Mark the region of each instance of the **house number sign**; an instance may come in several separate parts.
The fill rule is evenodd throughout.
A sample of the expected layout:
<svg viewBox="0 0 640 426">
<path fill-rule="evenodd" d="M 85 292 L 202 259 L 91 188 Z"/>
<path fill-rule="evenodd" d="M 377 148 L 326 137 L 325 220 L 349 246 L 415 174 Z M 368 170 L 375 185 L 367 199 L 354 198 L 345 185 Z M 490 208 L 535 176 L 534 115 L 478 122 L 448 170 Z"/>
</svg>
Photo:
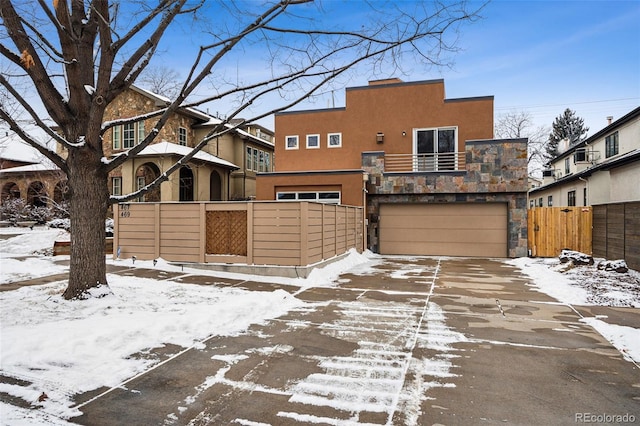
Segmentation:
<svg viewBox="0 0 640 426">
<path fill-rule="evenodd" d="M 128 204 L 122 204 L 120 207 L 120 215 L 118 215 L 122 218 L 126 218 L 130 217 L 131 212 L 130 211 L 130 205 Z"/>
</svg>

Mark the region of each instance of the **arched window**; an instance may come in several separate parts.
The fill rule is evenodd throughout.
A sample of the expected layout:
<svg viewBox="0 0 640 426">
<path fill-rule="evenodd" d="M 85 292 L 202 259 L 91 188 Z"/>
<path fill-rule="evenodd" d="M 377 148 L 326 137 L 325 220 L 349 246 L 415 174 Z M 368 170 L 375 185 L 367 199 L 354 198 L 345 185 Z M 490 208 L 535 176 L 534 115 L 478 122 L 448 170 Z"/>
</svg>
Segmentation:
<svg viewBox="0 0 640 426">
<path fill-rule="evenodd" d="M 140 189 L 151 183 L 160 176 L 160 170 L 156 164 L 150 162 L 144 164 L 137 169 L 136 174 L 136 190 Z M 160 187 L 158 186 L 145 194 L 144 196 L 139 198 L 139 201 L 154 202 L 159 202 L 161 199 Z"/>
<path fill-rule="evenodd" d="M 180 168 L 179 177 L 179 201 L 194 201 L 194 178 L 192 170 L 188 166 L 184 166 Z"/>
<path fill-rule="evenodd" d="M 222 201 L 222 180 L 220 174 L 215 170 L 211 172 L 210 179 L 210 201 Z"/>
</svg>

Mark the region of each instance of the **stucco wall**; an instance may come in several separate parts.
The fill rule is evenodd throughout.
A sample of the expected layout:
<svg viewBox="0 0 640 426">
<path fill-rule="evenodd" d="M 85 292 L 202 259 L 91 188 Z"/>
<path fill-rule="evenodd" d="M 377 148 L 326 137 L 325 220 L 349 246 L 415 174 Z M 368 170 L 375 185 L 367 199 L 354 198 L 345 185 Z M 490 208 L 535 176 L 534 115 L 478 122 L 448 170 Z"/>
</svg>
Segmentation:
<svg viewBox="0 0 640 426">
<path fill-rule="evenodd" d="M 445 99 L 444 80 L 429 81 L 385 84 L 379 84 L 362 87 L 346 88 L 346 108 L 279 113 L 275 115 L 277 171 L 332 170 L 360 168 L 360 155 L 362 151 L 383 150 L 389 154 L 396 153 L 413 153 L 413 130 L 419 128 L 457 127 L 457 151 L 464 151 L 464 140 L 493 138 L 493 97 L 454 99 Z M 326 145 L 328 133 L 342 133 L 342 146 L 330 148 Z M 318 134 L 320 138 L 320 148 L 306 149 L 306 135 Z M 285 149 L 285 136 L 295 135 L 299 136 L 299 149 Z M 378 143 L 375 136 L 379 131 L 384 134 L 383 143 Z"/>
<path fill-rule="evenodd" d="M 611 185 L 610 186 L 610 202 L 615 203 L 635 201 L 640 201 L 640 164 L 635 163 L 613 169 L 610 172 Z M 592 204 L 600 204 L 595 202 Z"/>
</svg>

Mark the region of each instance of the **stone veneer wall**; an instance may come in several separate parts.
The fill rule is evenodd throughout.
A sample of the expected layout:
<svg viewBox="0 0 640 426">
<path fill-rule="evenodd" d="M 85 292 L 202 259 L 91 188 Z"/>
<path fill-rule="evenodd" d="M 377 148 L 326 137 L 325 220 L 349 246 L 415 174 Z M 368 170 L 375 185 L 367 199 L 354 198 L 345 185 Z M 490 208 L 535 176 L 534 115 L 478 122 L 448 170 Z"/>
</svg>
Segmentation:
<svg viewBox="0 0 640 426">
<path fill-rule="evenodd" d="M 508 257 L 527 256 L 527 250 L 527 139 L 509 139 L 507 140 L 483 140 L 467 141 L 465 145 L 465 169 L 460 171 L 446 172 L 426 172 L 384 173 L 384 152 L 362 152 L 362 167 L 369 175 L 367 205 L 367 213 L 369 221 L 368 234 L 369 248 L 378 251 L 378 227 L 379 205 L 383 203 L 474 203 L 499 202 L 508 204 Z"/>
</svg>

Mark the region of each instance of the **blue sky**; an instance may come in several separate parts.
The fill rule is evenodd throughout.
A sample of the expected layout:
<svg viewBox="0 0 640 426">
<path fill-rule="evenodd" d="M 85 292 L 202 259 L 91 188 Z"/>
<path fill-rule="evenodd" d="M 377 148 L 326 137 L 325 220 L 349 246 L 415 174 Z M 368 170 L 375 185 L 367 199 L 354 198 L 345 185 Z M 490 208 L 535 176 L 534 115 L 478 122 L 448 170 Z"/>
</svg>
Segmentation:
<svg viewBox="0 0 640 426">
<path fill-rule="evenodd" d="M 502 1 L 498 0 L 489 4 L 483 12 L 484 19 L 468 27 L 463 31 L 460 44 L 464 50 L 457 55 L 455 68 L 439 73 L 445 80 L 448 96 L 494 95 L 496 115 L 514 110 L 527 110 L 538 123 L 548 125 L 567 107 L 576 111 L 577 115 L 584 118 L 592 134 L 606 125 L 606 117 L 611 114 L 615 120 L 640 104 L 640 1 Z"/>
<path fill-rule="evenodd" d="M 537 125 L 550 126 L 554 118 L 561 114 L 565 108 L 571 108 L 584 119 L 592 134 L 606 126 L 606 117 L 611 115 L 616 119 L 640 105 L 640 1 L 511 1 L 497 0 L 488 4 L 481 13 L 482 19 L 474 23 L 466 24 L 461 30 L 458 42 L 460 51 L 450 57 L 454 62 L 452 68 L 428 69 L 413 67 L 409 75 L 400 76 L 404 81 L 426 80 L 436 78 L 444 78 L 447 98 L 494 95 L 496 116 L 512 111 L 528 111 Z M 349 81 L 348 86 L 366 85 L 369 77 L 364 74 Z M 344 92 L 335 91 L 337 107 L 344 103 Z M 325 108 L 329 101 L 326 97 L 317 100 L 315 108 Z M 304 107 L 315 107 L 307 103 Z"/>
<path fill-rule="evenodd" d="M 569 107 L 584 119 L 592 134 L 606 126 L 606 116 L 618 118 L 640 105 L 640 0 L 618 1 L 539 1 L 493 0 L 481 12 L 482 19 L 462 25 L 457 42 L 458 51 L 444 58 L 453 62 L 451 67 L 426 67 L 414 61 L 404 62 L 404 75 L 391 68 L 374 71 L 362 66 L 338 81 L 333 92 L 327 91 L 300 104 L 295 109 L 325 108 L 331 105 L 344 106 L 346 87 L 363 86 L 371 79 L 397 76 L 408 82 L 444 78 L 447 98 L 494 95 L 496 116 L 513 111 L 530 113 L 537 126 L 550 126 L 554 119 Z M 184 77 L 199 46 L 211 39 L 199 29 L 199 25 L 217 28 L 238 28 L 243 24 L 226 18 L 229 14 L 220 12 L 230 3 L 207 1 L 195 25 L 186 21 L 177 23 L 161 46 L 153 62 L 176 70 Z M 312 23 L 320 28 L 348 26 L 357 27 L 367 23 L 362 0 L 320 0 L 317 4 L 297 6 L 292 9 L 298 15 L 314 17 Z M 267 54 L 262 43 L 244 45 L 243 49 L 230 55 L 214 72 L 218 82 L 253 81 L 268 74 Z M 387 1 L 373 0 L 368 3 L 376 7 L 399 7 L 408 10 L 421 4 L 413 0 Z M 247 9 L 264 10 L 259 0 L 239 0 L 237 4 L 243 11 L 236 15 L 248 21 Z M 282 99 L 271 97 L 262 102 L 256 102 L 254 110 L 241 114 L 246 118 L 260 110 L 282 104 Z M 206 105 L 211 113 L 226 114 L 226 105 Z M 259 121 L 273 129 L 273 117 Z M 201 93 L 210 92 L 212 85 L 203 85 Z M 472 2 L 471 6 L 481 6 L 480 2 Z"/>
<path fill-rule="evenodd" d="M 528 111 L 537 125 L 550 126 L 554 119 L 569 107 L 584 119 L 591 135 L 605 126 L 607 115 L 616 119 L 640 105 L 640 1 L 518 1 L 493 0 L 481 12 L 482 19 L 464 25 L 459 33 L 458 52 L 447 56 L 453 63 L 452 67 L 428 68 L 415 64 L 407 64 L 404 69 L 406 74 L 397 76 L 406 81 L 428 80 L 442 77 L 445 81 L 446 93 L 448 98 L 494 95 L 496 116 L 513 111 Z M 367 85 L 368 79 L 388 77 L 393 75 L 372 74 L 370 69 L 360 68 L 331 93 L 315 97 L 294 109 L 325 108 L 333 103 L 337 106 L 344 106 L 344 87 Z M 318 25 L 337 25 L 359 20 L 358 13 L 362 6 L 361 1 L 324 0 L 321 4 L 324 22 Z M 262 68 L 249 60 L 250 54 L 241 59 L 235 58 L 238 74 L 243 75 L 260 72 Z M 401 7 L 411 7 L 412 0 L 403 0 Z M 272 128 L 272 118 L 262 122 Z M 374 6 L 384 3 L 373 1 Z"/>
</svg>

